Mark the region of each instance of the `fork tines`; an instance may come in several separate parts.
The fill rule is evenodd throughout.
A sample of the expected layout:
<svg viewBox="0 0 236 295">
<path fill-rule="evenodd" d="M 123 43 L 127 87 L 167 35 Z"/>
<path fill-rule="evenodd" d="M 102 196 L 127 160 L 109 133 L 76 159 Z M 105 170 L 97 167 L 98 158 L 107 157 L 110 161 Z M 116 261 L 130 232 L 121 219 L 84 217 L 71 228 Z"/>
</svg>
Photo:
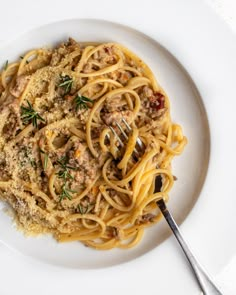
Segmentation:
<svg viewBox="0 0 236 295">
<path fill-rule="evenodd" d="M 121 121 L 125 124 L 126 130 L 123 129 L 121 125 L 116 121 L 115 120 L 115 124 L 120 132 L 120 136 L 112 126 L 109 126 L 110 129 L 117 139 L 122 148 L 123 147 L 126 146 L 122 140 L 121 135 L 123 136 L 125 142 L 126 141 L 127 143 L 129 135 L 132 131 L 132 129 L 130 125 L 128 123 L 123 117 Z M 142 152 L 144 148 L 144 145 L 140 138 L 138 137 L 136 142 L 139 148 L 140 148 Z M 138 155 L 140 154 L 135 147 L 134 151 L 136 155 Z"/>
</svg>

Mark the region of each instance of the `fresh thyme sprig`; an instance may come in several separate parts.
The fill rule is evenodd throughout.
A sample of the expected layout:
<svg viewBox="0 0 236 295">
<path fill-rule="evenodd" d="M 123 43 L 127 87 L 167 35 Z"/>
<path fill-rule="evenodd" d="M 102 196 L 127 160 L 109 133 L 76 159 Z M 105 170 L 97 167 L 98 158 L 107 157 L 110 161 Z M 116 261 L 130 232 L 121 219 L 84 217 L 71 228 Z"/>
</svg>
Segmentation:
<svg viewBox="0 0 236 295">
<path fill-rule="evenodd" d="M 72 197 L 70 193 L 76 193 L 76 191 L 74 191 L 68 188 L 67 186 L 67 182 L 69 179 L 73 179 L 73 177 L 70 173 L 69 170 L 76 170 L 76 167 L 75 167 L 68 165 L 68 162 L 69 160 L 67 156 L 65 156 L 63 157 L 57 161 L 57 164 L 59 164 L 61 169 L 59 171 L 57 174 L 58 176 L 58 178 L 62 178 L 64 180 L 64 184 L 63 184 L 61 193 L 59 197 L 59 202 L 66 198 L 70 200 L 72 199 Z"/>
<path fill-rule="evenodd" d="M 63 169 L 65 170 L 60 170 L 57 174 L 59 178 L 68 179 L 73 179 L 73 176 L 69 173 L 68 169 Z"/>
<path fill-rule="evenodd" d="M 64 156 L 66 157 L 62 157 L 59 161 L 58 159 L 57 164 L 59 164 L 61 168 L 61 169 L 57 174 L 59 178 L 63 178 L 64 180 L 65 181 L 69 179 L 73 179 L 73 177 L 70 173 L 69 170 L 76 170 L 76 168 L 69 165 L 68 164 L 68 159 L 69 161 L 68 157 Z"/>
<path fill-rule="evenodd" d="M 92 103 L 93 105 L 94 101 L 92 100 L 91 99 L 79 94 L 76 94 L 78 95 L 74 98 L 74 102 L 76 106 L 76 112 L 79 108 L 80 110 L 82 109 L 86 109 L 87 111 L 88 107 L 88 103 Z"/>
<path fill-rule="evenodd" d="M 59 202 L 60 202 L 64 199 L 66 198 L 70 200 L 72 199 L 72 197 L 70 193 L 75 193 L 76 191 L 71 190 L 66 186 L 66 184 L 67 186 L 66 181 L 62 187 L 62 190 L 60 195 L 59 198 Z"/>
<path fill-rule="evenodd" d="M 21 113 L 21 118 L 25 124 L 32 122 L 32 125 L 37 128 L 38 126 L 38 120 L 45 122 L 45 121 L 33 108 L 30 102 L 27 100 L 28 107 L 25 106 L 21 106 L 21 110 L 22 114 Z"/>
<path fill-rule="evenodd" d="M 60 75 L 62 76 L 60 76 L 61 82 L 58 86 L 64 89 L 65 93 L 66 94 L 70 93 L 73 83 L 73 78 L 72 78 L 69 76 L 68 75 L 64 76 Z"/>
</svg>

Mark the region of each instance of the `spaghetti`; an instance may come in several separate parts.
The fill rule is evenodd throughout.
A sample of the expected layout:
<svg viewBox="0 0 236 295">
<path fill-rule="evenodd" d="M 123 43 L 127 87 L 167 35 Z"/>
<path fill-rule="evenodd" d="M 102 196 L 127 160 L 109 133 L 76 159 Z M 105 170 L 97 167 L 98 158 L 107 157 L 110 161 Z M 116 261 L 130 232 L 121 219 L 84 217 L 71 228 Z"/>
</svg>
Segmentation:
<svg viewBox="0 0 236 295">
<path fill-rule="evenodd" d="M 157 83 L 150 69 L 137 56 L 121 45 L 116 43 L 96 44 L 80 44 L 70 38 L 68 42 L 64 43 L 53 49 L 36 49 L 25 54 L 20 61 L 6 65 L 0 75 L 0 197 L 9 203 L 15 212 L 17 222 L 26 233 L 52 233 L 59 242 L 80 241 L 86 245 L 97 249 L 130 248 L 137 244 L 141 239 L 145 228 L 158 222 L 161 216 L 155 202 L 161 198 L 168 200 L 168 194 L 173 184 L 174 180 L 171 170 L 171 162 L 173 157 L 181 153 L 187 141 L 183 134 L 180 126 L 172 123 L 169 110 L 169 102 L 167 96 Z M 115 121 L 125 127 L 122 118 L 133 128 L 123 149 L 108 126 L 112 126 L 119 135 Z M 136 141 L 139 136 L 145 146 L 145 151 L 138 151 L 140 156 L 135 158 Z M 160 192 L 155 191 L 155 176 L 162 176 L 162 187 Z"/>
</svg>

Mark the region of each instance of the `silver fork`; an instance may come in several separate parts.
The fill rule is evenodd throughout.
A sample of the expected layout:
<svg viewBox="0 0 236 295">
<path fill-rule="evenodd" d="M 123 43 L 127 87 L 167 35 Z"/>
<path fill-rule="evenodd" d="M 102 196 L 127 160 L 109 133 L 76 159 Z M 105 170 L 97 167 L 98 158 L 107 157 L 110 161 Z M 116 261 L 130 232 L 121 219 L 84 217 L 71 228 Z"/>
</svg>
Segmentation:
<svg viewBox="0 0 236 295">
<path fill-rule="evenodd" d="M 167 208 L 165 201 L 162 199 L 157 201 L 157 205 L 162 213 L 175 236 L 181 247 L 191 267 L 203 294 L 208 295 L 222 295 L 222 294 L 213 282 L 212 280 L 200 264 L 193 254 L 183 237 L 178 226 L 175 221 L 173 217 Z M 111 126 L 108 126 L 117 139 L 122 148 L 126 145 L 123 141 L 127 141 L 129 135 L 132 131 L 132 129 L 125 119 L 122 117 L 122 121 L 127 130 L 124 130 L 119 122 L 115 122 L 115 123 L 121 135 L 117 133 L 115 129 Z M 137 147 L 142 151 L 144 150 L 145 146 L 139 137 L 137 140 Z M 156 186 L 155 191 L 160 191 L 161 185 L 160 179 L 158 176 L 156 179 Z M 140 153 L 135 148 L 134 153 L 136 159 Z M 121 136 L 122 135 L 124 139 L 122 140 Z"/>
</svg>

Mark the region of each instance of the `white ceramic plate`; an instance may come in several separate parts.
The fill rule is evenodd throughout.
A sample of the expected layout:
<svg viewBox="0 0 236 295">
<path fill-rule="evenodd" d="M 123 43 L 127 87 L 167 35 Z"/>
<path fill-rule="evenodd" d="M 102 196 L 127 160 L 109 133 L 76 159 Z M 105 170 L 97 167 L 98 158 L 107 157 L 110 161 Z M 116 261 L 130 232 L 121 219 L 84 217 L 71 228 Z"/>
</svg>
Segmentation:
<svg viewBox="0 0 236 295">
<path fill-rule="evenodd" d="M 70 20 L 47 25 L 34 30 L 9 43 L 0 49 L 0 64 L 8 60 L 14 60 L 28 50 L 44 46 L 52 46 L 66 40 L 70 36 L 79 41 L 114 42 L 122 43 L 133 51 L 139 56 L 150 66 L 158 80 L 169 96 L 171 103 L 171 111 L 173 120 L 183 126 L 184 133 L 187 137 L 189 142 L 183 154 L 174 160 L 173 173 L 179 178 L 170 194 L 169 208 L 179 224 L 187 217 L 200 194 L 205 178 L 209 159 L 210 141 L 207 117 L 200 95 L 194 83 L 186 71 L 172 54 L 154 40 L 139 32 L 124 26 L 109 22 L 94 20 Z M 0 223 L 1 241 L 10 247 L 14 248 L 27 255 L 48 263 L 75 268 L 101 268 L 126 262 L 138 257 L 159 246 L 170 234 L 164 221 L 147 230 L 142 241 L 136 248 L 124 251 L 117 249 L 101 252 L 88 248 L 77 242 L 59 244 L 49 236 L 41 236 L 37 238 L 26 237 L 13 226 L 10 217 L 2 210 L 0 214 Z"/>
<path fill-rule="evenodd" d="M 122 23 L 141 31 L 157 40 L 174 54 L 194 80 L 204 103 L 210 127 L 210 160 L 204 186 L 195 205 L 181 226 L 182 232 L 199 259 L 210 273 L 218 282 L 232 287 L 234 292 L 225 294 L 235 294 L 235 271 L 231 263 L 231 278 L 226 271 L 223 277 L 219 275 L 236 254 L 236 213 L 235 183 L 236 143 L 235 131 L 236 121 L 235 79 L 236 75 L 236 38 L 223 21 L 206 5 L 205 0 L 193 1 L 180 0 L 110 1 L 112 0 L 86 1 L 70 0 L 57 4 L 53 1 L 44 0 L 36 1 L 25 0 L 19 1 L 9 0 L 1 2 L 1 25 L 0 40 L 4 40 L 0 45 L 1 51 L 0 58 L 4 61 L 9 58 L 8 53 L 3 47 L 16 57 L 21 48 L 31 48 L 33 42 L 41 45 L 58 39 L 62 32 L 66 35 L 80 30 L 81 34 L 86 35 L 76 25 L 77 21 L 63 22 L 54 27 L 54 32 L 39 29 L 18 37 L 18 41 L 11 41 L 6 45 L 5 40 L 17 36 L 21 32 L 51 21 L 75 18 L 100 18 Z M 71 294 L 78 293 L 112 295 L 131 294 L 192 295 L 201 293 L 181 251 L 172 235 L 152 250 L 137 259 L 118 265 L 120 260 L 127 261 L 131 258 L 131 252 L 125 251 L 121 253 L 119 261 L 112 261 L 108 263 L 99 262 L 95 265 L 88 265 L 89 257 L 81 258 L 86 265 L 73 261 L 74 269 L 69 269 L 71 260 L 69 251 L 63 254 L 70 258 L 64 258 L 65 263 L 57 260 L 53 262 L 50 256 L 54 257 L 53 247 L 48 247 L 49 239 L 40 245 L 46 248 L 42 252 L 48 252 L 48 259 L 41 259 L 37 253 L 38 260 L 32 259 L 9 250 L 0 243 L 0 288 L 3 295 L 19 294 L 32 295 Z M 38 242 L 30 245 L 36 248 L 32 250 L 21 234 L 10 228 L 10 223 L 5 214 L 1 214 L 0 223 L 4 222 L 7 232 L 1 224 L 0 239 L 24 253 L 33 254 L 38 251 Z M 133 36 L 124 42 L 122 34 L 112 34 L 111 39 L 120 40 L 142 56 L 152 67 L 157 63 L 152 59 L 142 50 L 135 48 L 140 36 L 128 29 L 122 32 L 127 38 L 126 32 Z M 190 143 L 184 154 L 175 160 L 174 172 L 180 177 L 175 186 L 180 186 L 184 179 L 182 175 L 190 173 L 188 169 L 180 174 L 178 167 L 183 164 L 191 147 Z M 185 132 L 188 136 L 195 133 L 187 127 L 182 118 L 177 117 L 178 109 L 174 107 L 176 94 L 170 93 L 168 89 L 172 104 L 172 113 L 175 120 L 183 124 Z M 102 32 L 95 25 L 88 34 L 108 39 L 106 34 L 110 32 L 109 26 Z M 173 190 L 170 202 L 178 202 L 177 206 L 183 206 L 187 204 L 179 202 Z M 79 269 L 79 267 L 101 267 L 106 265 L 115 265 L 106 269 Z M 166 85 L 159 68 L 154 71 L 164 86 Z M 141 253 L 137 248 L 135 257 L 145 252 L 144 244 L 140 244 Z M 188 178 L 191 183 L 196 176 L 194 174 Z M 163 222 L 162 227 L 164 231 L 169 227 Z M 56 263 L 67 267 L 55 267 Z M 149 243 L 153 246 L 158 244 L 154 242 Z M 47 261 L 49 265 L 38 261 Z M 89 256 L 91 252 L 83 252 Z M 19 248 L 19 241 L 23 242 Z M 142 43 L 140 49 L 144 48 Z M 149 42 L 145 37 L 145 42 Z"/>
<path fill-rule="evenodd" d="M 236 75 L 236 38 L 219 17 L 206 5 L 204 0 L 196 1 L 155 0 L 135 1 L 121 0 L 117 2 L 109 0 L 91 1 L 68 0 L 57 6 L 54 1 L 43 0 L 37 1 L 24 0 L 20 1 L 2 1 L 1 28 L 0 39 L 5 40 L 17 35 L 21 32 L 51 21 L 85 17 L 105 19 L 119 22 L 140 30 L 157 40 L 175 55 L 193 79 L 200 93 L 206 109 L 210 127 L 210 160 L 205 183 L 196 203 L 180 228 L 196 255 L 213 277 L 217 275 L 223 285 L 235 286 L 235 277 L 231 263 L 232 276 L 224 275 L 224 279 L 219 275 L 236 254 L 236 217 L 235 210 L 236 206 L 235 189 L 236 138 L 234 132 L 236 121 L 235 79 Z M 54 247 L 48 247 L 49 239 L 40 245 L 46 248 L 42 252 L 48 252 L 48 258 L 41 259 L 37 254 L 38 260 L 30 259 L 38 249 L 38 244 L 30 244 L 37 249 L 29 249 L 21 234 L 10 228 L 10 223 L 5 214 L 1 214 L 0 220 L 7 228 L 7 232 L 1 224 L 0 238 L 13 248 L 32 255 L 27 257 L 11 251 L 0 243 L 0 258 L 1 294 L 8 295 L 14 294 L 39 295 L 78 293 L 111 295 L 132 294 L 141 295 L 145 294 L 186 295 L 199 294 L 199 290 L 186 261 L 173 236 L 167 239 L 152 250 L 136 259 L 119 265 L 116 262 L 127 261 L 132 257 L 129 251 L 122 252 L 119 261 L 104 263 L 100 260 L 96 265 L 88 265 L 89 257 L 81 258 L 85 265 L 77 261 L 73 262 L 74 269 L 69 269 L 71 260 L 70 252 L 63 252 L 68 258 L 64 258 L 64 262 L 52 259 Z M 67 21 L 54 26 L 54 32 L 39 29 L 18 37 L 18 41 L 0 44 L 2 60 L 9 59 L 8 52 L 3 47 L 16 56 L 22 44 L 29 49 L 33 44 L 57 40 L 65 30 L 69 33 L 77 32 L 76 21 L 72 21 L 70 26 Z M 191 146 L 189 144 L 184 154 L 176 159 L 174 170 L 180 178 L 175 187 L 180 185 L 183 180 L 182 174 L 189 174 L 188 168 L 180 175 L 178 167 L 182 163 Z M 127 29 L 123 34 L 125 39 L 126 33 L 133 35 L 126 43 L 132 49 L 141 36 Z M 174 106 L 175 100 L 167 88 L 171 97 L 173 117 L 184 125 L 185 132 L 189 137 L 189 129 L 180 117 L 176 118 L 177 110 Z M 137 47 L 135 50 L 152 66 L 157 57 L 153 60 Z M 109 26 L 101 33 L 95 25 L 91 30 L 96 36 L 106 36 Z M 106 269 L 79 269 L 79 267 L 102 267 L 106 265 L 116 265 Z M 154 70 L 165 88 L 165 82 L 162 78 L 162 73 L 158 70 Z M 178 201 L 177 206 L 182 206 L 172 191 L 171 202 Z M 123 36 L 112 34 L 112 40 L 123 40 Z M 146 251 L 142 243 L 139 251 L 134 257 Z M 167 230 L 168 226 L 163 222 L 162 228 Z M 195 174 L 188 178 L 193 182 Z M 55 267 L 56 263 L 67 267 Z M 24 241 L 19 248 L 19 241 Z M 91 252 L 83 252 L 89 256 Z M 150 243 L 155 246 L 155 242 Z"/>
</svg>

